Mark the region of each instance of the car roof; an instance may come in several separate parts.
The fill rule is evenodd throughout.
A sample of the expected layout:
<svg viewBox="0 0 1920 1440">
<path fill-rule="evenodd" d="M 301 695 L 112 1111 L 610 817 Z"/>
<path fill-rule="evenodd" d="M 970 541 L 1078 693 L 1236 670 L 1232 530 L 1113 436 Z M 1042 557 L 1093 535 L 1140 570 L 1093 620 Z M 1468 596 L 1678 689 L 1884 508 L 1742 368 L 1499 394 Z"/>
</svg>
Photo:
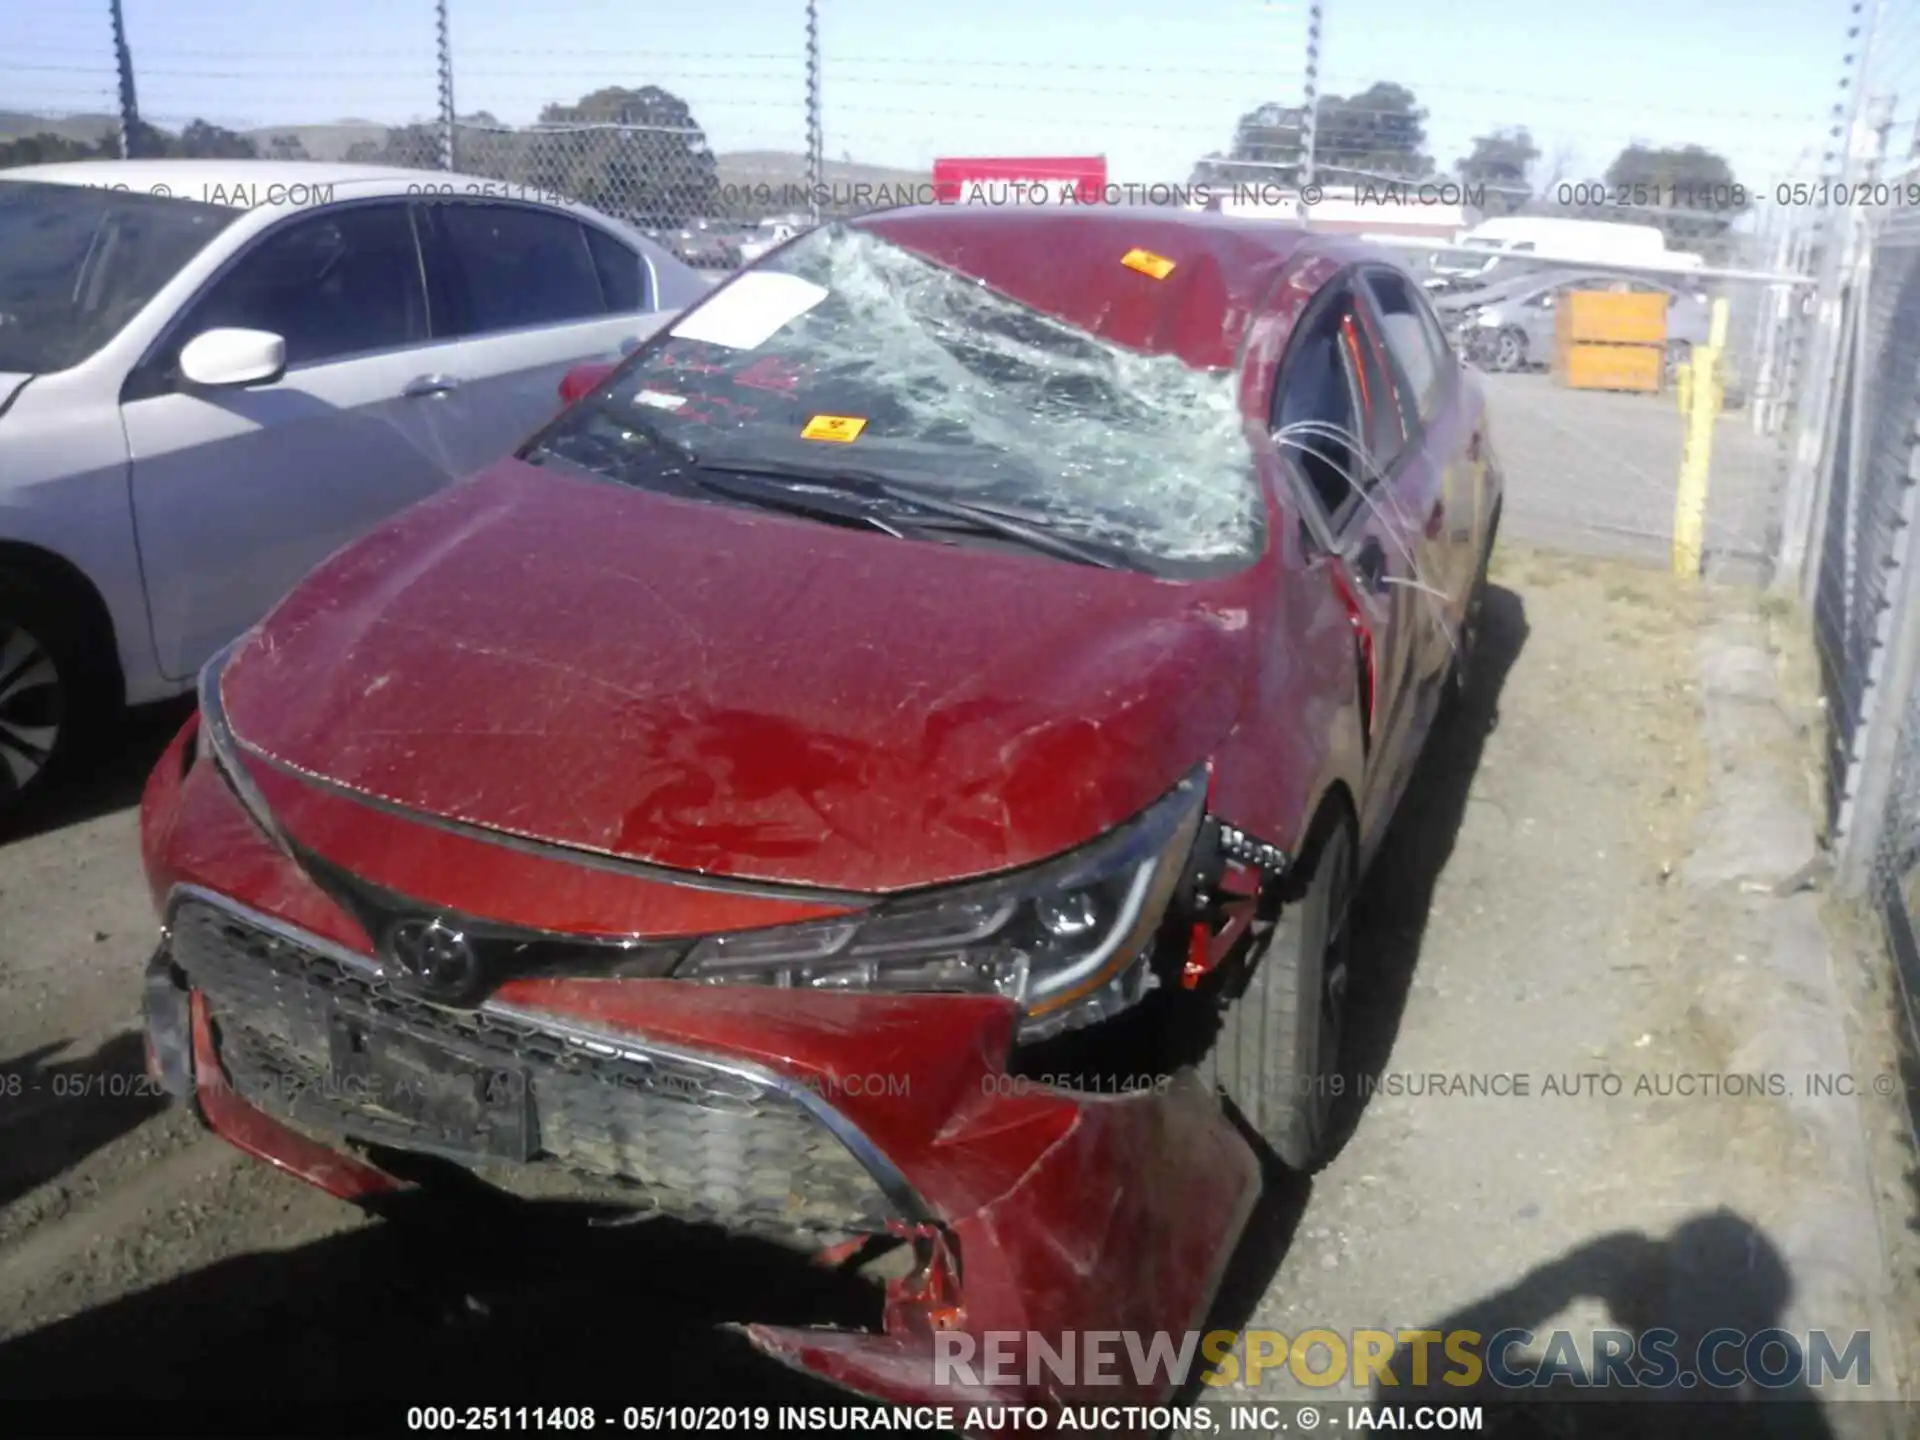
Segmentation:
<svg viewBox="0 0 1920 1440">
<path fill-rule="evenodd" d="M 960 205 L 911 206 L 869 214 L 851 223 L 1120 346 L 1147 353 L 1172 355 L 1200 369 L 1225 369 L 1236 364 L 1247 327 L 1261 312 L 1277 281 L 1310 258 L 1364 260 L 1404 269 L 1398 258 L 1341 236 L 1310 232 L 1296 223 L 1163 207 L 1099 205 L 1047 207 Z M 1157 258 L 1173 264 L 1159 280 L 1125 262 L 1135 251 L 1145 252 L 1149 268 Z"/>
</svg>

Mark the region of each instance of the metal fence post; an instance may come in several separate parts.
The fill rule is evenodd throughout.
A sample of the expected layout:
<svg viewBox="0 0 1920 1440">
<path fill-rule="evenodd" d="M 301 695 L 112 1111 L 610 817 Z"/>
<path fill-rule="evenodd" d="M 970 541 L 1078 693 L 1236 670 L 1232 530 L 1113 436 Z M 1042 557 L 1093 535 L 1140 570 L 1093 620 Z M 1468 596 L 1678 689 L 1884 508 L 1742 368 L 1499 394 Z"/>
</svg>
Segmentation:
<svg viewBox="0 0 1920 1440">
<path fill-rule="evenodd" d="M 1833 404 L 1834 377 L 1838 367 L 1840 287 L 1846 271 L 1844 253 L 1854 237 L 1853 210 L 1849 204 L 1833 205 L 1826 218 L 1828 233 L 1822 235 L 1813 342 L 1807 364 L 1800 377 L 1807 403 L 1798 417 L 1796 445 L 1784 500 L 1775 585 L 1811 598 L 1814 567 L 1808 569 L 1809 532 L 1820 509 L 1825 480 L 1820 464 Z M 1851 57 L 1851 97 L 1835 106 L 1837 121 L 1844 110 L 1844 127 L 1836 124 L 1834 134 L 1842 139 L 1837 184 L 1844 189 L 1853 180 L 1862 147 L 1862 117 L 1874 35 L 1884 0 L 1855 0 L 1854 12 L 1865 12 L 1858 30 L 1859 52 Z"/>
<path fill-rule="evenodd" d="M 1316 155 L 1318 61 L 1321 42 L 1323 8 L 1320 0 L 1314 0 L 1309 8 L 1303 88 L 1302 151 L 1298 183 L 1303 188 L 1314 183 Z"/>
<path fill-rule="evenodd" d="M 133 158 L 134 144 L 139 128 L 138 110 L 130 48 L 127 42 L 121 0 L 110 0 L 110 12 L 118 81 L 120 153 L 122 158 Z"/>
<path fill-rule="evenodd" d="M 805 54 L 808 210 L 810 221 L 817 224 L 820 218 L 820 191 L 823 181 L 823 131 L 821 109 L 821 72 L 817 0 L 806 0 L 806 50 Z"/>
<path fill-rule="evenodd" d="M 439 108 L 441 133 L 440 164 L 444 171 L 456 170 L 456 126 L 453 69 L 449 23 L 449 0 L 436 0 L 436 20 L 438 55 Z"/>
</svg>

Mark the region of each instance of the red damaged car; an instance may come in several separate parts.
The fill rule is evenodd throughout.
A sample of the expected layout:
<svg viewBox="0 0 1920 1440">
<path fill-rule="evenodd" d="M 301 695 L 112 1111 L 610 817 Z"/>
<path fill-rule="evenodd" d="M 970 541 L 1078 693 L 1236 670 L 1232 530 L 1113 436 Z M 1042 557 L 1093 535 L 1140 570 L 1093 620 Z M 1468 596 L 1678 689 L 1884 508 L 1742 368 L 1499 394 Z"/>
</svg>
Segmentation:
<svg viewBox="0 0 1920 1440">
<path fill-rule="evenodd" d="M 1346 912 L 1445 699 L 1465 682 L 1502 498 L 1483 403 L 1414 282 L 1386 256 L 1292 227 L 1154 210 L 923 207 L 815 229 L 719 287 L 509 457 L 337 553 L 204 672 L 198 712 L 158 765 L 143 803 L 143 856 L 165 935 L 146 977 L 150 1065 L 229 1141 L 349 1199 L 460 1172 L 517 1194 L 575 1197 L 774 1239 L 886 1275 L 884 1330 L 750 1328 L 763 1351 L 872 1397 L 911 1402 L 1114 1403 L 1111 1385 L 967 1395 L 934 1385 L 935 1332 L 1183 1331 L 1200 1323 L 1261 1186 L 1260 1146 L 1294 1168 L 1321 1158 L 1348 971 Z"/>
</svg>

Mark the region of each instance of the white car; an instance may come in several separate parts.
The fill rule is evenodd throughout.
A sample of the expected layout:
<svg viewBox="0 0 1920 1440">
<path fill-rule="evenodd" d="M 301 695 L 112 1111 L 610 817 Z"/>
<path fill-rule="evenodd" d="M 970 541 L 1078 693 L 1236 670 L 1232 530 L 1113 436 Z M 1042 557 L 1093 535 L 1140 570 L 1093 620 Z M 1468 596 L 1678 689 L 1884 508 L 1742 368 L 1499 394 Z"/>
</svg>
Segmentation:
<svg viewBox="0 0 1920 1440">
<path fill-rule="evenodd" d="M 261 616 L 311 566 L 382 519 L 508 452 L 554 413 L 559 382 L 574 363 L 617 358 L 660 328 L 712 283 L 621 222 L 493 180 L 382 167 L 246 161 L 98 161 L 0 170 L 0 815 L 64 765 L 98 719 L 187 689 L 204 660 Z"/>
<path fill-rule="evenodd" d="M 739 246 L 743 264 L 750 264 L 792 238 L 808 227 L 788 222 L 764 222 Z"/>
</svg>

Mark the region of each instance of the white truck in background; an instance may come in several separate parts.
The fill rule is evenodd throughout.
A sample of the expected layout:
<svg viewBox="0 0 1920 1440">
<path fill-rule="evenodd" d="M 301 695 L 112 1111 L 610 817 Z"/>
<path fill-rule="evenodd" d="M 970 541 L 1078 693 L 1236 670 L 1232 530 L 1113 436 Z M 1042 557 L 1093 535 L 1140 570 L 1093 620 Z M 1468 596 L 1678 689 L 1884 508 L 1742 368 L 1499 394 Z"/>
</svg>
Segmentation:
<svg viewBox="0 0 1920 1440">
<path fill-rule="evenodd" d="M 1705 263 L 1700 255 L 1668 249 L 1663 232 L 1655 226 L 1554 217 L 1512 216 L 1489 219 L 1455 236 L 1455 245 L 1487 254 L 1440 253 L 1431 257 L 1428 288 L 1443 290 L 1480 286 L 1515 270 L 1509 260 L 1521 257 L 1600 267 L 1615 265 L 1697 270 Z"/>
</svg>

